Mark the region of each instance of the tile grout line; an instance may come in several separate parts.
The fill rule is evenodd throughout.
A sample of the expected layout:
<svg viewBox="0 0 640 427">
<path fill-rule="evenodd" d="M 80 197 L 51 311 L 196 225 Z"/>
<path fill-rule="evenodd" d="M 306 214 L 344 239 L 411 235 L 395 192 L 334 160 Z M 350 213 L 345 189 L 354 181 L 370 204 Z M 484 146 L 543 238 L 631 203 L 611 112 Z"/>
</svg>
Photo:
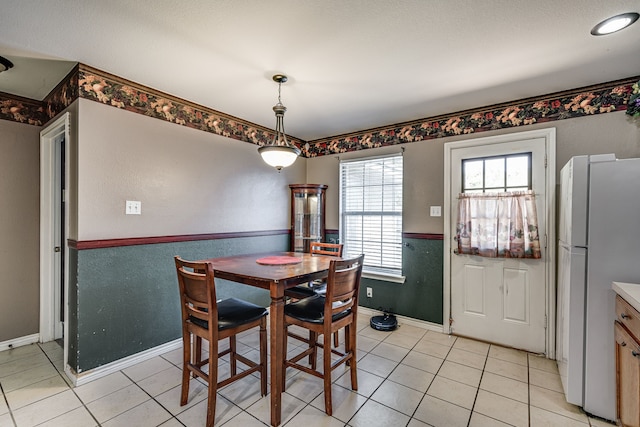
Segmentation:
<svg viewBox="0 0 640 427">
<path fill-rule="evenodd" d="M 96 423 L 96 427 L 101 427 L 101 423 L 97 420 L 93 414 L 86 405 L 84 401 L 76 394 L 75 388 L 68 383 L 64 373 L 64 366 L 63 371 L 59 371 L 47 353 L 42 347 L 39 342 L 37 344 L 40 349 L 45 355 L 51 364 L 58 373 L 58 374 L 65 382 L 70 390 L 71 390 L 81 404 L 89 414 Z M 65 414 L 60 414 L 58 416 L 40 423 L 41 424 L 48 422 Z M 66 411 L 65 413 L 72 412 L 70 411 Z M 63 362 L 64 365 L 64 359 Z"/>
<path fill-rule="evenodd" d="M 410 420 L 416 418 L 414 417 L 418 409 L 424 400 L 435 379 L 442 368 L 446 359 L 449 355 L 454 345 L 458 338 L 452 335 L 448 335 L 454 337 L 454 339 L 445 356 L 442 360 L 442 362 L 435 373 L 433 378 L 424 393 L 418 404 L 410 417 Z M 428 332 L 423 335 L 421 339 L 425 339 L 423 338 L 430 332 Z M 412 348 L 411 350 L 413 350 L 417 344 L 417 342 Z M 425 353 L 422 353 L 418 351 L 419 353 L 423 354 Z M 433 396 L 431 397 L 438 398 L 434 396 Z M 422 423 L 422 420 L 418 420 L 421 421 Z"/>
<path fill-rule="evenodd" d="M 467 423 L 467 427 L 471 426 L 470 425 L 472 416 L 473 416 L 475 405 L 477 401 L 478 395 L 480 390 L 480 386 L 482 382 L 482 377 L 483 379 L 484 375 L 486 367 L 489 357 L 489 353 L 491 348 L 491 344 L 490 343 L 487 349 L 487 353 L 485 359 L 476 391 L 473 403 L 471 406 L 470 412 L 469 419 Z"/>
<path fill-rule="evenodd" d="M 9 405 L 8 401 L 4 392 L 1 382 L 0 383 L 0 393 L 1 393 L 7 407 L 8 413 L 11 419 L 14 426 L 17 426 L 17 424 L 13 415 L 13 412 Z"/>
</svg>

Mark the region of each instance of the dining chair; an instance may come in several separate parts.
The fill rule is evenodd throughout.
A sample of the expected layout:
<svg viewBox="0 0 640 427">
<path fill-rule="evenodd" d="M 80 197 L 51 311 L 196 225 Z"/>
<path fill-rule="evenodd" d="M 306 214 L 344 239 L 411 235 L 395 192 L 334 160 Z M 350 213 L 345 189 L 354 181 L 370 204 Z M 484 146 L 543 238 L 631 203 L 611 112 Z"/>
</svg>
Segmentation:
<svg viewBox="0 0 640 427">
<path fill-rule="evenodd" d="M 285 291 L 285 296 L 286 296 L 294 300 L 299 300 L 304 298 L 311 297 L 317 294 L 323 295 L 326 291 L 326 280 L 320 280 L 318 281 L 314 281 L 304 285 L 298 285 Z M 337 243 L 315 242 L 310 242 L 310 254 L 315 255 L 341 257 L 343 250 L 343 244 Z M 334 335 L 334 346 L 339 347 L 339 335 L 336 331 Z M 289 333 L 289 336 L 300 340 L 306 342 L 306 339 L 299 336 L 293 333 Z"/>
<path fill-rule="evenodd" d="M 283 391 L 285 386 L 286 368 L 291 367 L 323 379 L 325 399 L 325 413 L 332 416 L 331 379 L 332 370 L 344 363 L 350 366 L 351 388 L 357 391 L 357 378 L 356 337 L 358 301 L 364 254 L 354 258 L 331 260 L 325 295 L 316 295 L 285 305 L 284 312 L 284 329 L 292 324 L 310 331 L 309 347 L 293 357 L 284 361 L 283 372 Z M 331 348 L 331 335 L 345 327 L 345 345 L 344 352 Z M 322 347 L 322 371 L 317 369 L 317 349 Z M 311 355 L 310 367 L 299 364 L 299 360 Z M 287 335 L 285 332 L 284 349 L 286 355 L 287 343 Z M 337 360 L 332 361 L 332 354 L 340 356 Z M 318 342 L 319 336 L 323 336 L 322 342 Z"/>
<path fill-rule="evenodd" d="M 326 281 L 315 281 L 308 284 L 300 285 L 290 288 L 285 291 L 285 296 L 297 300 L 312 296 L 318 293 L 323 294 L 326 288 Z M 310 253 L 313 255 L 321 255 L 326 256 L 341 257 L 343 250 L 343 244 L 338 243 L 310 242 Z"/>
<path fill-rule="evenodd" d="M 248 302 L 234 298 L 217 301 L 213 268 L 210 262 L 190 262 L 175 256 L 175 263 L 177 272 L 181 304 L 183 343 L 183 368 L 182 377 L 181 406 L 187 404 L 189 391 L 190 376 L 203 378 L 208 384 L 208 395 L 206 427 L 212 427 L 215 419 L 216 397 L 217 389 L 259 371 L 262 397 L 267 394 L 267 358 L 266 309 Z M 260 360 L 258 364 L 236 352 L 236 334 L 259 326 Z M 230 354 L 230 377 L 218 382 L 218 359 L 226 354 Z M 208 357 L 202 361 L 202 339 L 208 340 Z M 229 338 L 229 348 L 219 351 L 219 341 Z M 238 373 L 237 362 L 241 362 L 250 368 Z M 208 373 L 202 369 L 208 365 Z"/>
</svg>

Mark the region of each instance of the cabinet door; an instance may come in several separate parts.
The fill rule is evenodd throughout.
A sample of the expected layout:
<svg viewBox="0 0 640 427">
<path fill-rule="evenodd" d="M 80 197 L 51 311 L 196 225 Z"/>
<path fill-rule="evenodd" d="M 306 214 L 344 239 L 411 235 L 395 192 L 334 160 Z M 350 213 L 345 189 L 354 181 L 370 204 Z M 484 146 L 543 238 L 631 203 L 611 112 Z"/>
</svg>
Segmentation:
<svg viewBox="0 0 640 427">
<path fill-rule="evenodd" d="M 615 322 L 616 359 L 617 411 L 617 416 L 622 426 L 636 427 L 640 427 L 640 346 L 629 334 L 619 322 Z"/>
<path fill-rule="evenodd" d="M 323 240 L 324 236 L 325 196 L 324 192 L 327 187 L 326 185 L 306 184 L 290 184 L 292 198 L 291 199 L 291 251 L 298 252 L 310 252 L 310 242 Z"/>
</svg>

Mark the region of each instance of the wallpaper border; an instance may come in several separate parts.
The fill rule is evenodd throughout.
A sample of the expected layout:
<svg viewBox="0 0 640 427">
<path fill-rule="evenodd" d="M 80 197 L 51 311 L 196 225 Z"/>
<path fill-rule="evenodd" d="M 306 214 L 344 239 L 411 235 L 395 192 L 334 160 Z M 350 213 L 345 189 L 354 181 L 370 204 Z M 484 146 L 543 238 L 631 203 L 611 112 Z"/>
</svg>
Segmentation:
<svg viewBox="0 0 640 427">
<path fill-rule="evenodd" d="M 301 148 L 302 156 L 308 158 L 475 133 L 506 128 L 520 127 L 534 124 L 626 110 L 633 86 L 640 78 L 636 76 L 625 79 L 458 112 L 310 141 L 304 141 L 290 136 L 291 142 Z M 83 64 L 78 64 L 43 101 L 31 100 L 0 92 L 0 119 L 42 126 L 61 112 L 79 97 L 147 116 L 256 145 L 264 145 L 273 139 L 273 130 L 144 86 Z"/>
</svg>

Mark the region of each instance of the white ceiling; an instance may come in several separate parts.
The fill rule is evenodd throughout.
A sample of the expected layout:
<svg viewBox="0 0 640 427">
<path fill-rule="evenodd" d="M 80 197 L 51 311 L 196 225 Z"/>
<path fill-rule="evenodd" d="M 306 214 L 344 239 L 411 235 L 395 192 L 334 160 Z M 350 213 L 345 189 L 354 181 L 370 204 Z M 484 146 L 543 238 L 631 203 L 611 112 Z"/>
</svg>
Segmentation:
<svg viewBox="0 0 640 427">
<path fill-rule="evenodd" d="M 282 86 L 282 102 L 288 109 L 285 118 L 286 133 L 309 140 L 468 109 L 640 75 L 640 22 L 618 33 L 597 38 L 588 33 L 597 22 L 616 14 L 640 10 L 639 0 L 490 0 L 135 0 L 0 0 L 0 54 L 15 62 L 15 68 L 0 74 L 0 91 L 42 100 L 78 61 L 82 63 L 211 108 L 272 128 L 276 123 L 271 107 L 277 102 L 277 84 L 270 79 L 275 72 L 289 75 L 289 82 Z"/>
</svg>

